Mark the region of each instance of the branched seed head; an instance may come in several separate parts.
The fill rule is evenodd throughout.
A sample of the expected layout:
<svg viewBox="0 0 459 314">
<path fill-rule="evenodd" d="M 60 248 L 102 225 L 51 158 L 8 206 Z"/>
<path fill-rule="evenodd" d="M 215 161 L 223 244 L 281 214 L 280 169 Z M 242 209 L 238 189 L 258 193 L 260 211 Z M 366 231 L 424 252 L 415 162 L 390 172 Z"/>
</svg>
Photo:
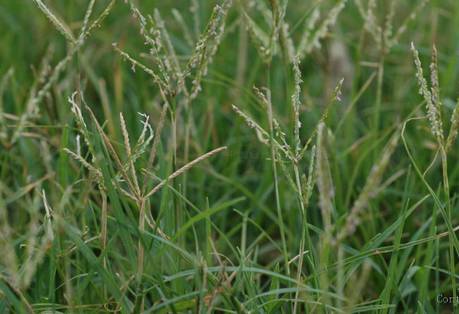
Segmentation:
<svg viewBox="0 0 459 314">
<path fill-rule="evenodd" d="M 209 22 L 205 31 L 201 36 L 197 43 L 193 53 L 188 63 L 186 76 L 190 74 L 192 70 L 195 70 L 195 74 L 192 80 L 191 95 L 190 94 L 191 99 L 195 99 L 201 90 L 201 80 L 207 75 L 208 67 L 217 51 L 224 33 L 226 17 L 232 5 L 232 0 L 224 0 L 222 4 L 217 4 L 214 8 Z"/>
</svg>

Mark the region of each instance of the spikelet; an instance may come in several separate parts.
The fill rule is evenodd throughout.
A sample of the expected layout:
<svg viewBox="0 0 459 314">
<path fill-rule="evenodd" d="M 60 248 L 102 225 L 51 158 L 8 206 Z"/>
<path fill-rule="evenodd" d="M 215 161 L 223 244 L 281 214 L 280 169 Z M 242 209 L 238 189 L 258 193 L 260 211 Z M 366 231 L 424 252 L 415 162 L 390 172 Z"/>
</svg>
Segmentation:
<svg viewBox="0 0 459 314">
<path fill-rule="evenodd" d="M 424 76 L 421 62 L 419 58 L 419 54 L 413 43 L 411 43 L 411 49 L 413 53 L 415 66 L 416 66 L 416 76 L 418 81 L 419 87 L 419 93 L 423 96 L 425 101 L 426 101 L 427 115 L 430 122 L 431 128 L 432 133 L 437 140 L 439 145 L 442 146 L 444 141 L 443 128 L 440 111 L 442 110 L 439 106 L 439 100 L 435 98 L 432 93 L 428 88 L 428 84 Z M 435 77 L 436 75 L 432 73 L 432 76 L 436 82 L 432 82 L 432 90 L 436 93 L 438 93 L 438 81 Z M 436 71 L 436 65 L 432 64 L 432 68 Z M 435 97 L 439 97 L 437 94 Z"/>
<path fill-rule="evenodd" d="M 264 110 L 266 110 L 272 105 L 271 100 L 271 90 L 265 87 L 257 88 L 259 87 L 253 86 L 253 91 L 255 95 L 259 100 Z"/>
<path fill-rule="evenodd" d="M 384 29 L 383 34 L 385 43 L 390 43 L 391 40 L 393 35 L 393 21 L 395 13 L 395 0 L 389 0 L 389 11 L 386 16 L 385 18 Z"/>
<path fill-rule="evenodd" d="M 279 123 L 272 115 L 271 91 L 269 89 L 265 88 L 260 89 L 254 86 L 253 89 L 255 94 L 260 101 L 263 107 L 263 109 L 267 110 L 268 114 L 268 118 L 271 122 L 272 119 L 272 127 L 274 132 L 274 136 L 280 140 L 280 144 L 285 152 L 290 152 L 291 148 L 286 139 L 286 133 L 282 129 Z M 258 137 L 260 141 L 267 145 L 269 144 L 268 139 L 264 138 L 263 135 L 256 131 Z M 290 159 L 290 156 L 286 155 L 286 157 Z"/>
<path fill-rule="evenodd" d="M 249 127 L 255 130 L 258 138 L 263 144 L 268 145 L 269 143 L 269 133 L 265 130 L 248 115 L 241 110 L 236 106 L 232 105 L 233 110 L 240 116 L 243 118 Z"/>
<path fill-rule="evenodd" d="M 70 30 L 66 29 L 67 27 L 55 17 L 51 11 L 45 6 L 41 0 L 34 0 L 40 8 L 56 27 L 59 31 L 64 32 L 66 37 L 72 37 L 68 38 L 73 44 L 71 48 L 64 59 L 61 60 L 56 66 L 52 72 L 47 82 L 38 93 L 35 101 L 38 103 L 44 95 L 56 81 L 58 76 L 66 65 L 83 44 L 86 39 L 94 28 L 98 27 L 109 14 L 116 0 L 111 0 L 110 2 L 98 17 L 90 24 L 89 21 L 91 15 L 95 4 L 95 0 L 91 0 L 85 14 L 82 27 L 77 42 L 73 37 L 73 35 Z M 62 23 L 62 25 L 58 24 Z"/>
<path fill-rule="evenodd" d="M 120 120 L 121 132 L 123 137 L 124 143 L 124 147 L 126 151 L 128 163 L 127 161 L 125 165 L 126 172 L 130 171 L 133 184 L 135 189 L 134 193 L 140 194 L 140 190 L 138 184 L 138 180 L 137 178 L 133 160 L 131 159 L 132 154 L 129 136 L 123 114 L 120 111 Z"/>
<path fill-rule="evenodd" d="M 316 162 L 316 146 L 314 145 L 311 150 L 311 153 L 308 174 L 307 178 L 306 179 L 304 175 L 303 177 L 303 182 L 302 186 L 304 190 L 303 189 L 302 197 L 303 195 L 303 200 L 304 208 L 308 208 L 309 203 L 311 198 L 315 183 L 317 170 L 315 160 Z"/>
<path fill-rule="evenodd" d="M 166 184 L 182 174 L 186 172 L 197 164 L 227 149 L 227 147 L 221 147 L 216 149 L 215 149 L 199 157 L 188 163 L 173 173 L 166 179 L 163 180 L 157 185 L 149 192 L 146 194 L 145 198 L 149 198 L 162 188 Z"/>
<path fill-rule="evenodd" d="M 331 227 L 331 215 L 333 210 L 334 188 L 330 170 L 328 155 L 325 142 L 326 133 L 326 128 L 324 123 L 320 123 L 318 127 L 317 141 L 316 168 L 317 184 L 319 192 L 320 205 L 322 217 L 325 229 L 325 230 L 329 231 Z"/>
<path fill-rule="evenodd" d="M 82 133 L 83 133 L 87 132 L 87 126 L 84 120 L 81 110 L 76 102 L 75 98 L 78 93 L 75 91 L 68 99 L 68 101 L 71 105 L 71 111 L 74 115 L 76 119 L 78 127 Z"/>
<path fill-rule="evenodd" d="M 43 189 L 42 191 L 43 203 L 45 210 L 46 215 L 45 218 L 46 229 L 48 234 L 49 234 L 51 239 L 55 238 L 51 227 L 51 220 L 53 216 L 53 210 L 50 206 L 47 200 L 45 190 Z"/>
<path fill-rule="evenodd" d="M 80 108 L 76 101 L 76 98 L 77 92 L 74 92 L 68 99 L 68 101 L 71 105 L 71 112 L 74 114 L 76 123 L 78 130 L 81 134 L 83 137 L 83 139 L 89 150 L 92 156 L 92 161 L 95 162 L 96 154 L 95 155 L 95 150 L 91 142 L 91 136 L 87 126 L 84 119 Z"/>
<path fill-rule="evenodd" d="M 89 21 L 91 14 L 92 14 L 95 3 L 95 0 L 91 0 L 86 11 L 83 22 L 78 39 L 78 42 L 82 43 L 83 42 L 87 32 L 89 25 Z"/>
<path fill-rule="evenodd" d="M 43 189 L 42 194 L 43 205 L 46 213 L 41 228 L 38 226 L 38 222 L 36 216 L 37 212 L 33 213 L 29 229 L 28 241 L 26 249 L 26 254 L 27 256 L 26 261 L 21 268 L 21 276 L 19 286 L 22 289 L 29 287 L 35 275 L 39 265 L 43 260 L 51 245 L 54 239 L 53 222 L 52 224 L 53 211 L 49 205 L 44 191 Z M 39 233 L 40 229 L 44 230 L 42 236 L 40 237 Z"/>
<path fill-rule="evenodd" d="M 76 153 L 67 148 L 64 148 L 64 151 L 71 156 L 74 160 L 79 162 L 82 166 L 88 170 L 91 178 L 95 181 L 101 190 L 105 189 L 102 172 L 95 166 L 96 162 L 96 153 L 93 145 L 91 139 L 91 134 L 84 119 L 83 115 L 79 106 L 76 101 L 77 92 L 75 92 L 67 99 L 71 105 L 71 110 L 74 115 L 78 131 L 82 135 L 84 143 L 85 143 L 92 158 L 90 164 L 81 154 L 80 137 L 81 136 L 77 135 L 76 140 Z"/>
<path fill-rule="evenodd" d="M 57 81 L 60 75 L 76 53 L 84 43 L 85 40 L 93 29 L 102 23 L 102 22 L 109 14 L 116 0 L 112 0 L 96 20 L 87 27 L 86 23 L 88 23 L 94 3 L 90 2 L 90 4 L 85 15 L 85 20 L 83 26 L 83 28 L 78 41 L 72 40 L 73 45 L 71 47 L 64 58 L 54 67 L 46 81 L 43 81 L 43 85 L 37 92 L 34 86 L 31 91 L 31 95 L 28 100 L 26 106 L 26 112 L 22 115 L 17 127 L 12 137 L 11 143 L 15 143 L 19 137 L 26 122 L 31 116 L 38 113 L 38 105 L 50 91 L 52 87 Z M 52 14 L 43 3 L 41 0 L 34 0 L 40 8 L 50 19 L 52 19 L 48 14 Z M 56 26 L 59 30 L 63 31 L 60 26 Z"/>
<path fill-rule="evenodd" d="M 7 136 L 6 126 L 4 124 L 4 119 L 3 114 L 5 113 L 3 103 L 3 97 L 7 87 L 8 83 L 11 79 L 13 76 L 14 72 L 13 68 L 10 68 L 3 76 L 1 80 L 0 81 L 0 140 L 6 138 Z"/>
<path fill-rule="evenodd" d="M 138 112 L 140 113 L 137 114 L 141 117 L 140 121 L 142 125 L 143 125 L 141 133 L 134 148 L 134 151 L 132 157 L 136 160 L 136 158 L 134 158 L 137 154 L 142 154 L 144 153 L 146 148 L 153 139 L 154 135 L 154 133 L 149 122 L 149 118 L 150 118 L 147 114 Z"/>
<path fill-rule="evenodd" d="M 316 7 L 312 12 L 306 23 L 305 22 L 305 27 L 297 50 L 298 52 L 298 57 L 299 59 L 303 59 L 308 51 L 310 51 L 310 42 L 312 41 L 312 37 L 314 33 L 314 29 L 316 25 L 320 18 L 320 10 Z"/>
<path fill-rule="evenodd" d="M 447 153 L 451 148 L 455 141 L 458 135 L 459 131 L 459 99 L 458 99 L 451 118 L 451 124 L 449 134 L 447 138 L 445 149 Z"/>
<path fill-rule="evenodd" d="M 317 122 L 317 126 L 326 121 L 328 117 L 330 109 L 336 102 L 341 102 L 342 87 L 345 79 L 341 79 L 336 86 L 332 97 L 330 102 L 327 104 L 325 109 L 318 123 Z M 308 139 L 301 149 L 297 157 L 297 161 L 298 160 L 302 159 L 312 141 L 314 136 L 317 132 L 318 131 L 318 127 L 316 127 L 313 133 Z"/>
<path fill-rule="evenodd" d="M 217 51 L 221 41 L 224 32 L 226 19 L 228 12 L 232 5 L 232 0 L 223 0 L 222 4 L 217 4 L 214 8 L 209 22 L 204 32 L 201 36 L 196 45 L 193 53 L 188 63 L 187 74 L 191 73 L 192 69 L 196 71 L 192 81 L 191 93 L 190 98 L 195 99 L 201 90 L 201 82 L 203 77 L 207 75 L 208 67 Z"/>
<path fill-rule="evenodd" d="M 33 0 L 36 4 L 39 9 L 40 9 L 56 28 L 70 43 L 75 43 L 76 41 L 69 27 L 62 21 L 58 18 L 56 16 L 42 1 L 43 0 Z"/>
<path fill-rule="evenodd" d="M 29 94 L 27 101 L 25 105 L 25 110 L 20 117 L 20 119 L 15 131 L 12 137 L 12 142 L 14 143 L 20 135 L 28 119 L 34 118 L 39 115 L 39 109 L 38 104 L 44 97 L 48 92 L 46 79 L 53 82 L 57 81 L 57 77 L 53 78 L 51 73 L 51 77 L 49 79 L 51 68 L 50 63 L 54 50 L 52 46 L 49 46 L 41 62 L 40 69 L 36 80 L 30 89 Z"/>
<path fill-rule="evenodd" d="M 129 137 L 125 123 L 123 118 L 121 121 L 121 126 L 127 154 L 128 156 L 127 161 L 123 165 L 124 172 L 131 171 L 131 176 L 134 186 L 136 189 L 137 194 L 140 194 L 140 190 L 137 181 L 137 176 L 135 170 L 134 164 L 145 152 L 147 148 L 153 139 L 153 131 L 150 125 L 149 120 L 149 116 L 142 113 L 138 113 L 142 119 L 140 121 L 143 126 L 142 131 L 132 151 L 129 142 Z M 120 176 L 118 174 L 117 179 L 120 180 Z M 122 115 L 120 112 L 120 118 Z"/>
<path fill-rule="evenodd" d="M 138 158 L 142 156 L 145 153 L 146 149 L 152 140 L 153 138 L 153 131 L 149 123 L 149 116 L 142 113 L 138 113 L 141 118 L 141 122 L 143 126 L 142 131 L 133 149 L 131 147 L 129 136 L 123 115 L 120 112 L 120 122 L 127 156 L 127 160 L 123 165 L 123 171 L 120 173 L 126 173 L 130 172 L 131 176 L 131 180 L 132 184 L 135 189 L 134 193 L 138 196 L 140 196 L 141 192 L 138 182 L 136 171 L 134 165 Z M 121 181 L 120 174 L 114 179 L 120 181 Z"/>
<path fill-rule="evenodd" d="M 129 159 L 131 155 L 132 155 L 130 142 L 126 124 L 123 114 L 120 111 L 119 117 L 120 115 L 120 122 L 121 132 L 123 137 L 125 150 L 128 157 Z"/>
<path fill-rule="evenodd" d="M 292 63 L 294 62 L 297 55 L 295 47 L 292 38 L 291 39 L 289 28 L 290 30 L 290 26 L 287 22 L 283 21 L 281 28 L 280 35 L 281 41 L 283 46 L 284 52 L 286 55 L 289 62 Z"/>
<path fill-rule="evenodd" d="M 190 11 L 192 13 L 193 19 L 194 32 L 197 39 L 199 36 L 201 27 L 200 18 L 200 9 L 199 0 L 191 0 Z"/>
<path fill-rule="evenodd" d="M 367 0 L 368 4 L 366 10 L 361 0 L 355 0 L 359 12 L 364 21 L 364 29 L 370 34 L 377 45 L 378 49 L 382 50 L 386 53 L 396 44 L 399 42 L 401 36 L 403 35 L 407 28 L 408 23 L 416 17 L 419 12 L 426 4 L 430 0 L 423 0 L 412 9 L 408 17 L 404 19 L 402 23 L 395 32 L 393 25 L 397 1 L 393 0 L 388 1 L 389 3 L 388 13 L 386 14 L 383 27 L 380 26 L 376 17 L 376 13 L 378 9 L 376 0 Z"/>
<path fill-rule="evenodd" d="M 324 38 L 327 34 L 329 29 L 336 24 L 337 19 L 339 15 L 346 5 L 347 0 L 340 0 L 329 12 L 317 29 L 313 32 L 310 31 L 310 28 L 314 23 L 317 18 L 315 10 L 308 25 L 305 34 L 307 36 L 301 43 L 297 53 L 300 59 L 304 58 L 306 54 L 310 53 L 313 49 L 321 47 L 320 40 Z"/>
<path fill-rule="evenodd" d="M 369 201 L 375 197 L 379 189 L 384 174 L 389 164 L 391 158 L 397 146 L 401 134 L 397 131 L 392 137 L 384 149 L 378 162 L 374 164 L 366 180 L 366 182 L 361 192 L 355 201 L 348 216 L 344 227 L 338 236 L 338 242 L 342 241 L 345 237 L 353 234 L 360 223 L 360 219 L 359 217 L 362 211 L 369 205 Z"/>
<path fill-rule="evenodd" d="M 77 161 L 81 163 L 81 165 L 87 169 L 94 177 L 102 179 L 102 174 L 99 169 L 96 168 L 89 163 L 78 153 L 76 153 L 72 151 L 67 148 L 64 148 L 64 151 Z"/>
<path fill-rule="evenodd" d="M 276 119 L 272 118 L 273 124 L 273 129 L 275 137 L 279 138 L 281 142 L 280 142 L 274 138 L 271 140 L 275 147 L 281 151 L 285 157 L 291 161 L 295 161 L 295 157 L 293 152 L 291 152 L 290 146 L 285 139 L 285 135 Z M 264 144 L 269 146 L 271 137 L 269 133 L 264 129 L 252 118 L 248 115 L 242 111 L 236 106 L 232 105 L 233 110 L 246 121 L 247 125 L 251 128 L 255 130 L 257 136 L 259 141 Z M 266 94 L 259 89 L 254 86 L 254 93 L 260 100 L 265 109 L 272 108 L 270 97 L 270 91 L 266 88 Z M 271 112 L 268 110 L 268 114 Z"/>
<path fill-rule="evenodd" d="M 327 16 L 319 27 L 312 38 L 310 42 L 309 49 L 320 48 L 320 40 L 326 36 L 329 29 L 336 24 L 337 19 L 339 15 L 344 8 L 348 0 L 341 0 L 330 10 Z"/>
<path fill-rule="evenodd" d="M 0 261 L 1 265 L 7 269 L 8 276 L 13 285 L 17 286 L 19 282 L 18 263 L 17 257 L 13 243 L 14 243 L 12 236 L 13 232 L 8 222 L 8 212 L 4 201 L 0 192 L 0 250 L 3 254 L 0 254 Z"/>
<path fill-rule="evenodd" d="M 129 54 L 118 48 L 117 44 L 113 43 L 114 48 L 122 57 L 130 62 L 133 68 L 138 67 L 148 74 L 152 77 L 154 82 L 158 87 L 160 91 L 163 101 L 168 102 L 168 97 L 171 89 L 169 84 L 160 77 L 151 69 L 135 59 L 130 56 Z M 165 70 L 162 74 L 165 74 L 166 80 L 168 77 Z"/>
<path fill-rule="evenodd" d="M 269 32 L 264 30 L 256 24 L 250 16 L 243 10 L 243 16 L 247 30 L 257 50 L 263 61 L 267 63 L 271 62 L 273 56 L 277 54 L 278 50 L 278 41 L 280 39 L 284 52 L 286 55 L 288 62 L 293 62 L 295 51 L 294 45 L 289 33 L 289 26 L 284 20 L 286 12 L 286 2 L 281 6 L 278 0 L 270 0 L 271 10 L 268 7 L 263 1 L 255 1 L 252 6 L 249 3 L 248 7 L 254 7 L 256 11 L 261 13 L 266 23 L 270 28 Z"/>
<path fill-rule="evenodd" d="M 277 53 L 276 48 L 277 50 L 277 44 L 279 37 L 280 32 L 282 27 L 285 13 L 285 11 L 280 5 L 278 0 L 271 0 L 272 14 L 272 27 L 271 34 L 269 42 L 269 50 L 271 51 L 271 55 L 276 55 Z"/>
<path fill-rule="evenodd" d="M 376 5 L 376 0 L 369 0 L 368 3 L 368 8 L 365 17 L 365 28 L 373 37 L 379 48 L 380 46 L 381 48 L 381 42 L 382 32 L 383 32 L 381 28 L 378 24 L 377 18 L 376 18 L 375 14 L 377 3 Z"/>
<path fill-rule="evenodd" d="M 164 22 L 158 10 L 154 10 L 154 17 L 149 16 L 144 17 L 131 0 L 129 2 L 130 8 L 133 15 L 138 21 L 140 28 L 140 32 L 145 41 L 145 45 L 149 47 L 149 55 L 155 64 L 155 68 L 150 68 L 134 58 L 124 51 L 120 50 L 115 43 L 113 45 L 123 58 L 127 60 L 131 63 L 131 67 L 134 72 L 136 67 L 138 67 L 148 74 L 152 76 L 153 80 L 158 87 L 162 98 L 164 102 L 168 103 L 170 96 L 174 96 L 181 91 L 188 97 L 188 91 L 185 84 L 185 75 L 181 69 L 180 62 L 173 46 L 168 32 Z M 177 16 L 177 11 L 174 16 Z"/>
<path fill-rule="evenodd" d="M 294 129 L 295 151 L 295 155 L 298 156 L 300 152 L 301 148 L 300 131 L 301 126 L 300 115 L 301 99 L 300 101 L 301 89 L 301 85 L 303 82 L 301 73 L 300 68 L 299 59 L 296 57 L 293 63 L 293 67 L 295 87 L 293 95 L 291 97 L 291 101 L 293 109 L 294 117 Z"/>
<path fill-rule="evenodd" d="M 137 195 L 128 195 L 134 200 L 139 200 L 140 195 L 137 193 L 139 190 L 136 186 L 128 172 L 129 166 L 129 161 L 123 164 L 115 149 L 110 140 L 99 123 L 97 119 L 91 109 L 86 105 L 85 108 L 89 113 L 91 119 L 95 127 L 97 132 L 102 140 L 106 148 L 114 162 L 119 172 L 112 180 L 115 186 L 121 190 L 122 189 L 117 182 L 124 180 L 128 185 L 130 190 Z"/>
<path fill-rule="evenodd" d="M 155 129 L 155 132 L 153 141 L 152 146 L 150 150 L 148 161 L 146 168 L 147 169 L 149 169 L 153 167 L 156 157 L 158 145 L 160 144 L 161 136 L 168 109 L 168 107 L 166 103 L 162 108 L 158 123 Z M 145 175 L 144 179 L 143 190 L 143 194 L 145 194 L 145 190 L 147 186 L 146 182 L 147 178 Z M 151 136 L 153 136 L 153 132 L 151 129 L 150 132 Z M 145 144 L 145 148 L 146 150 L 146 146 Z"/>
<path fill-rule="evenodd" d="M 97 184 L 100 189 L 103 190 L 105 189 L 102 172 L 97 168 L 93 166 L 89 163 L 80 155 L 76 153 L 75 153 L 67 148 L 62 149 L 74 159 L 74 160 L 79 162 L 85 168 L 89 171 L 89 176 L 90 180 L 94 180 Z"/>
<path fill-rule="evenodd" d="M 172 90 L 170 76 L 173 71 L 172 66 L 167 57 L 167 53 L 163 52 L 164 48 L 160 29 L 154 25 L 154 21 L 150 18 L 149 20 L 143 16 L 130 0 L 130 8 L 133 15 L 138 21 L 140 28 L 140 34 L 144 37 L 145 43 L 150 49 L 150 55 L 158 68 L 159 75 L 152 75 L 153 71 L 145 66 L 140 66 L 144 71 L 152 76 L 155 82 L 163 92 Z M 140 63 L 137 61 L 135 62 L 131 61 L 133 70 L 135 69 L 136 63 Z M 120 54 L 128 59 L 133 59 L 123 53 Z M 150 21 L 151 27 L 149 27 L 148 21 Z"/>
<path fill-rule="evenodd" d="M 273 124 L 274 134 L 276 138 L 278 138 L 283 147 L 286 151 L 291 151 L 291 148 L 289 144 L 286 139 L 286 134 L 282 129 L 277 119 L 273 118 Z"/>
<path fill-rule="evenodd" d="M 154 15 L 154 19 L 155 23 L 160 31 L 161 37 L 165 45 L 167 52 L 164 57 L 165 63 L 169 65 L 170 69 L 170 74 L 178 83 L 179 89 L 184 90 L 186 94 L 187 92 L 185 89 L 184 76 L 182 72 L 180 64 L 174 48 L 171 41 L 169 34 L 165 26 L 165 22 L 163 21 L 159 11 L 155 8 Z"/>
<path fill-rule="evenodd" d="M 150 17 L 146 19 L 130 0 L 129 3 L 134 16 L 139 22 L 141 31 L 141 35 L 145 38 L 145 42 L 150 48 L 150 53 L 159 71 L 159 76 L 154 70 L 149 68 L 138 61 L 125 52 L 121 50 L 114 44 L 115 49 L 126 59 L 131 62 L 133 70 L 137 66 L 153 77 L 154 81 L 159 87 L 164 102 L 168 103 L 168 96 L 176 96 L 179 92 L 183 92 L 187 103 L 196 98 L 201 90 L 201 83 L 203 78 L 207 75 L 208 67 L 217 51 L 219 46 L 224 32 L 227 13 L 232 5 L 232 0 L 223 0 L 222 4 L 217 4 L 214 8 L 210 19 L 205 31 L 201 35 L 197 42 L 184 70 L 181 69 L 180 63 L 167 30 L 158 10 L 154 11 L 154 18 Z M 193 0 L 191 8 L 194 15 L 195 27 L 196 33 L 199 29 L 199 3 Z M 172 12 L 178 22 L 180 21 L 181 26 L 186 28 L 182 17 L 178 11 Z M 192 40 L 189 32 L 185 32 L 186 39 L 190 44 Z M 186 81 L 191 76 L 191 85 L 190 89 L 187 88 Z M 148 22 L 152 25 L 149 29 Z"/>
<path fill-rule="evenodd" d="M 286 59 L 289 63 L 295 62 L 295 57 L 297 56 L 295 47 L 292 39 L 290 35 L 290 26 L 285 19 L 287 10 L 288 1 L 283 1 L 282 6 L 278 3 L 278 0 L 275 1 L 280 8 L 279 17 L 279 35 L 278 35 L 283 52 Z"/>
<path fill-rule="evenodd" d="M 273 14 L 271 10 L 270 10 L 266 1 L 260 1 L 254 0 L 250 2 L 249 3 L 247 7 L 252 8 L 256 11 L 261 13 L 266 24 L 271 28 L 273 27 Z"/>
<path fill-rule="evenodd" d="M 429 0 L 422 0 L 411 12 L 409 15 L 403 22 L 391 39 L 386 43 L 386 47 L 390 48 L 396 44 L 397 44 L 400 39 L 400 38 L 405 32 L 407 30 L 408 24 L 410 21 L 414 20 L 423 7 L 426 5 Z"/>
<path fill-rule="evenodd" d="M 439 80 L 438 73 L 438 53 L 436 48 L 434 44 L 432 51 L 432 59 L 430 67 L 431 75 L 431 87 L 432 101 L 437 109 L 438 107 L 439 109 L 439 117 L 441 121 L 441 113 L 440 109 L 442 105 L 440 94 Z"/>
<path fill-rule="evenodd" d="M 250 17 L 246 12 L 243 12 L 243 17 L 245 21 L 246 28 L 254 44 L 263 61 L 267 63 L 271 60 L 272 56 L 272 52 L 269 46 L 269 37 Z"/>
</svg>

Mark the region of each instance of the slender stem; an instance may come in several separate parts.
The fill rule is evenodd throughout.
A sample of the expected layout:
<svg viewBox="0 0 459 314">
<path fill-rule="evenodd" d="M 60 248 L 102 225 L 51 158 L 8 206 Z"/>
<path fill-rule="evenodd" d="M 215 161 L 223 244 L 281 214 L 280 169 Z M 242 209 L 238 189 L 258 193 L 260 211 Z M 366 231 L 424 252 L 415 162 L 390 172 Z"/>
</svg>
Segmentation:
<svg viewBox="0 0 459 314">
<path fill-rule="evenodd" d="M 337 306 L 338 308 L 342 308 L 343 304 L 342 303 L 342 299 L 344 299 L 345 276 L 344 267 L 344 251 L 342 246 L 341 245 L 338 247 L 337 260 L 338 269 L 337 272 L 337 294 L 342 298 L 337 298 Z"/>
<path fill-rule="evenodd" d="M 276 154 L 277 154 L 275 145 L 274 144 L 274 130 L 273 115 L 271 95 L 268 93 L 268 115 L 270 135 L 271 160 L 274 179 L 274 184 L 276 204 L 277 213 L 280 232 L 285 269 L 288 276 L 290 274 L 288 253 L 285 234 L 285 228 L 283 219 L 282 210 L 280 199 L 279 184 L 277 166 L 276 161 L 277 159 Z M 267 68 L 267 84 L 268 90 L 270 90 L 271 80 L 271 62 L 269 62 Z"/>
<path fill-rule="evenodd" d="M 140 236 L 138 244 L 138 252 L 137 273 L 137 281 L 140 283 L 142 279 L 144 268 L 144 248 L 142 238 L 145 231 L 145 199 L 141 199 L 138 203 L 139 211 L 139 228 Z"/>
<path fill-rule="evenodd" d="M 171 109 L 171 114 L 172 132 L 172 136 L 173 156 L 173 168 L 174 172 L 176 170 L 177 156 L 177 118 L 176 111 L 177 109 L 175 105 L 175 101 L 173 102 L 173 106 Z"/>
<path fill-rule="evenodd" d="M 144 197 L 137 199 L 137 204 L 139 211 L 139 232 L 137 264 L 137 272 L 135 277 L 137 284 L 137 296 L 135 304 L 135 313 L 140 312 L 139 313 L 144 311 L 144 296 L 142 290 L 142 281 L 144 270 L 144 259 L 145 251 L 143 243 L 143 238 L 145 230 L 145 207 L 147 199 Z"/>
<path fill-rule="evenodd" d="M 422 118 L 410 118 L 404 122 L 401 133 L 401 137 L 407 154 L 415 170 L 422 182 L 428 190 L 430 195 L 431 195 L 435 204 L 439 210 L 445 223 L 447 227 L 447 231 L 451 238 L 450 238 L 453 243 L 454 250 L 459 256 L 459 241 L 456 236 L 455 231 L 452 225 L 451 219 L 448 216 L 443 207 L 443 205 L 433 189 L 426 180 L 424 176 L 416 162 L 410 150 L 407 142 L 405 138 L 405 131 L 407 123 L 414 120 Z"/>
<path fill-rule="evenodd" d="M 280 231 L 284 261 L 286 271 L 289 276 L 290 272 L 288 258 L 288 251 L 286 242 L 284 221 L 283 220 L 282 210 L 280 201 L 279 184 L 277 167 L 276 160 L 277 160 L 276 153 L 276 149 L 273 143 L 274 134 L 273 129 L 273 115 L 272 110 L 271 101 L 270 99 L 269 104 L 270 104 L 268 110 L 270 129 L 270 135 L 271 159 L 274 178 L 274 182 L 276 205 L 277 213 Z"/>
<path fill-rule="evenodd" d="M 102 252 L 101 253 L 103 257 L 103 268 L 107 270 L 107 254 L 106 250 L 107 244 L 107 233 L 108 235 L 107 227 L 108 217 L 107 200 L 107 196 L 104 190 L 101 189 L 102 204 L 101 213 L 101 232 L 100 236 L 101 246 Z M 107 289 L 105 285 L 104 286 L 104 296 L 106 300 L 107 294 Z"/>
<path fill-rule="evenodd" d="M 107 200 L 107 196 L 105 192 L 106 191 L 101 191 L 102 202 L 101 215 L 101 233 L 100 237 L 102 250 L 102 254 L 105 254 L 106 247 L 107 241 L 107 223 L 108 219 Z M 106 266 L 106 259 L 104 256 L 104 269 Z"/>
<path fill-rule="evenodd" d="M 302 218 L 301 238 L 300 241 L 299 257 L 296 277 L 297 283 L 297 289 L 295 294 L 295 298 L 293 310 L 293 313 L 297 313 L 297 309 L 299 296 L 299 289 L 302 271 L 305 246 L 305 242 L 307 225 L 307 220 L 304 206 L 302 198 L 302 192 L 300 183 L 299 179 L 299 175 L 298 168 L 294 165 L 295 178 L 298 191 L 300 199 L 300 206 Z"/>
<path fill-rule="evenodd" d="M 381 54 L 380 59 L 378 64 L 377 83 L 376 99 L 375 106 L 374 118 L 373 125 L 375 133 L 376 135 L 379 130 L 380 115 L 382 100 L 383 79 L 384 77 L 384 63 L 385 57 L 384 52 L 381 52 Z"/>
<path fill-rule="evenodd" d="M 448 174 L 447 157 L 446 152 L 442 144 L 440 149 L 441 153 L 442 167 L 443 185 L 446 201 L 446 210 L 447 218 L 452 225 L 452 213 L 450 195 L 449 183 Z M 453 296 L 453 300 L 456 300 L 456 293 L 457 295 L 456 287 L 456 283 L 455 260 L 455 254 L 453 244 L 453 239 L 451 234 L 449 237 L 449 251 L 450 267 L 452 284 Z"/>
<path fill-rule="evenodd" d="M 309 233 L 308 222 L 307 218 L 306 207 L 304 203 L 303 192 L 302 194 L 303 189 L 301 183 L 299 170 L 297 162 L 294 162 L 293 165 L 295 177 L 296 186 L 297 186 L 299 202 L 301 211 L 302 219 L 301 237 L 300 244 L 299 256 L 297 272 L 296 281 L 297 279 L 297 291 L 296 291 L 294 304 L 293 313 L 297 313 L 297 309 L 299 294 L 299 289 L 301 277 L 302 272 L 305 248 L 305 243 L 306 241 L 310 252 L 312 257 L 312 244 L 311 239 Z"/>
</svg>

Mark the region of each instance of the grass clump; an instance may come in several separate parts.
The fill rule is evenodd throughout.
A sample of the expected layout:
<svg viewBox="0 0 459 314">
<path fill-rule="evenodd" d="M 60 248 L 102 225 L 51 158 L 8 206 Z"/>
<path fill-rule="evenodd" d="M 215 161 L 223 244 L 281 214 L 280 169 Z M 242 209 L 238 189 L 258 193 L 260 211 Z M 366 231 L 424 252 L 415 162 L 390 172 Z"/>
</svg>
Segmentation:
<svg viewBox="0 0 459 314">
<path fill-rule="evenodd" d="M 25 3 L 7 2 L 0 5 L 0 55 L 3 61 L 0 71 L 0 313 L 448 313 L 457 311 L 458 200 L 459 174 L 457 147 L 459 112 L 455 84 L 458 73 L 456 54 L 457 33 L 444 31 L 457 27 L 459 7 L 455 1 L 334 1 L 234 0 L 169 2 L 86 0 L 67 2 L 36 0 Z M 429 79 L 423 69 L 430 58 Z"/>
</svg>

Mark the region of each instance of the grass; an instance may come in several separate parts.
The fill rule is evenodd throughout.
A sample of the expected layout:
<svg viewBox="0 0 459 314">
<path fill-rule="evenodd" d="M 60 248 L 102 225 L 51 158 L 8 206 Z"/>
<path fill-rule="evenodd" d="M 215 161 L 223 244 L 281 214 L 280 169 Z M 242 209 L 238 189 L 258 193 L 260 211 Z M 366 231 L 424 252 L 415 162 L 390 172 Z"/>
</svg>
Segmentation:
<svg viewBox="0 0 459 314">
<path fill-rule="evenodd" d="M 370 1 L 349 0 L 271 1 L 213 0 L 197 1 L 36 0 L 24 2 L 6 1 L 0 4 L 0 220 L 0 313 L 289 313 L 449 313 L 457 311 L 458 216 L 459 162 L 457 135 L 459 130 L 456 79 L 459 72 L 456 49 L 459 6 L 454 0 Z"/>
</svg>

